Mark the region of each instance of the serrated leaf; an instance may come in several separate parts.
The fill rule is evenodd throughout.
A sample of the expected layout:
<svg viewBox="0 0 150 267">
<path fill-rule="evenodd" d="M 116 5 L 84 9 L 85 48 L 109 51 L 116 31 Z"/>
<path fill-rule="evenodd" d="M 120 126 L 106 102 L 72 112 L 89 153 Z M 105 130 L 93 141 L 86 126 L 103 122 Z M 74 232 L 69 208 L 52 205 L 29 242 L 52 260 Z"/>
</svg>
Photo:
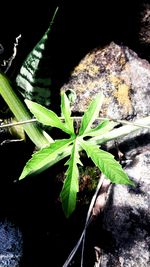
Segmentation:
<svg viewBox="0 0 150 267">
<path fill-rule="evenodd" d="M 112 121 L 106 120 L 103 121 L 96 127 L 89 130 L 85 135 L 86 136 L 99 136 L 108 132 L 114 128 L 118 123 Z"/>
<path fill-rule="evenodd" d="M 68 129 L 71 129 L 69 130 L 73 133 L 71 134 L 74 134 L 73 119 L 71 117 L 71 112 L 70 103 L 68 98 L 65 93 L 66 92 L 62 92 L 61 97 L 61 110 L 62 116 L 63 116 L 65 120 L 65 124 Z"/>
<path fill-rule="evenodd" d="M 95 121 L 98 116 L 104 97 L 102 93 L 101 93 L 97 95 L 93 101 L 92 101 L 87 110 L 84 114 L 82 119 L 81 124 L 79 131 L 79 134 L 80 136 L 87 133 L 91 127 L 93 122 Z"/>
<path fill-rule="evenodd" d="M 26 99 L 25 102 L 31 112 L 36 118 L 39 122 L 45 125 L 47 125 L 58 128 L 69 134 L 71 134 L 71 131 L 67 128 L 65 127 L 64 123 L 62 123 L 60 119 L 55 112 L 46 108 L 39 104 L 32 101 Z"/>
<path fill-rule="evenodd" d="M 88 145 L 86 142 L 82 141 L 81 140 L 81 145 L 82 147 L 86 152 L 89 158 L 90 157 L 94 163 L 101 171 L 106 177 L 110 179 L 112 183 L 121 184 L 127 184 L 134 185 L 134 184 L 129 178 L 122 168 L 122 166 L 115 160 L 113 155 L 103 150 L 99 149 L 100 148 L 96 145 L 90 144 L 88 141 Z"/>
<path fill-rule="evenodd" d="M 61 192 L 60 197 L 62 204 L 63 209 L 66 216 L 68 218 L 74 210 L 76 206 L 76 201 L 77 193 L 79 189 L 79 180 L 78 182 L 79 176 L 79 172 L 77 164 L 83 165 L 82 164 L 79 158 L 77 141 L 75 141 L 73 145 L 72 151 L 71 155 L 69 159 L 66 163 L 67 166 L 68 164 L 68 168 L 66 172 L 66 178 Z"/>
<path fill-rule="evenodd" d="M 72 139 L 65 139 L 61 140 L 58 140 L 53 143 L 49 146 L 44 148 L 37 152 L 33 154 L 31 159 L 27 162 L 19 178 L 19 180 L 23 179 L 24 178 L 28 175 L 34 175 L 43 171 L 50 167 L 50 166 L 55 164 L 56 161 L 57 163 L 57 157 L 59 157 L 61 153 L 63 153 L 66 148 L 72 143 Z"/>
</svg>

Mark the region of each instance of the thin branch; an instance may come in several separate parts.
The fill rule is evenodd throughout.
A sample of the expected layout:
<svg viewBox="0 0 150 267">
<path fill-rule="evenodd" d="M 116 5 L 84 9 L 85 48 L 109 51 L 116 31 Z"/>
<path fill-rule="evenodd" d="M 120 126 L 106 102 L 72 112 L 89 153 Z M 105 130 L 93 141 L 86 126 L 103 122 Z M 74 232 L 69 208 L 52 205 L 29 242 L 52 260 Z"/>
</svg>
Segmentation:
<svg viewBox="0 0 150 267">
<path fill-rule="evenodd" d="M 17 53 L 18 40 L 21 38 L 21 34 L 17 37 L 16 38 L 13 49 L 13 53 L 9 59 L 8 60 L 4 60 L 3 62 L 3 66 L 6 66 L 7 65 L 5 72 L 6 73 L 7 73 L 12 64 L 12 62 L 15 58 Z"/>
<path fill-rule="evenodd" d="M 111 117 L 111 119 L 103 117 L 99 117 L 95 120 L 105 120 L 109 119 L 108 120 L 116 122 L 127 125 L 136 126 L 140 128 L 143 128 L 150 129 L 150 126 L 149 125 L 145 125 L 141 123 L 138 123 L 124 120 L 112 119 Z M 35 122 L 37 122 L 37 119 L 30 119 L 32 120 L 18 121 L 20 122 L 11 123 L 0 125 L 0 128 L 11 127 L 11 126 L 15 126 L 19 125 L 24 124 Z M 81 120 L 82 118 L 83 117 L 79 117 L 73 116 L 72 118 L 75 120 Z M 58 117 L 62 120 L 64 120 L 64 117 Z M 144 118 L 146 118 L 150 120 L 150 116 L 146 117 Z"/>
<path fill-rule="evenodd" d="M 95 192 L 90 203 L 89 209 L 88 210 L 86 219 L 84 228 L 80 237 L 78 241 L 77 242 L 77 243 L 72 250 L 67 259 L 63 265 L 63 267 L 68 267 L 70 264 L 72 260 L 80 246 L 83 241 L 82 248 L 81 265 L 81 267 L 83 267 L 83 255 L 84 251 L 85 239 L 86 231 L 88 226 L 91 221 L 92 217 L 91 218 L 92 214 L 92 211 L 98 195 L 100 189 L 104 180 L 104 176 L 102 173 L 100 178 Z"/>
<path fill-rule="evenodd" d="M 3 128 L 16 126 L 25 124 L 35 122 L 37 122 L 37 119 L 31 119 L 29 120 L 25 120 L 23 121 L 10 123 L 6 124 L 0 125 L 0 128 Z"/>
<path fill-rule="evenodd" d="M 150 126 L 136 123 L 137 122 L 133 122 L 124 120 L 113 119 L 109 119 L 115 122 L 121 123 L 122 124 L 135 126 L 143 128 L 147 128 L 150 129 Z"/>
</svg>

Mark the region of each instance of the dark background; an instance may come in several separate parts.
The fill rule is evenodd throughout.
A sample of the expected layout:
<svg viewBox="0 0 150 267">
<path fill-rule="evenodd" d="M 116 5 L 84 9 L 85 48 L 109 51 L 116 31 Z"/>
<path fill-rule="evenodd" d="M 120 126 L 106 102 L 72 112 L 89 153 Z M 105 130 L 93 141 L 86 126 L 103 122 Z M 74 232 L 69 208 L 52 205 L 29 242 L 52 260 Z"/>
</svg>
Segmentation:
<svg viewBox="0 0 150 267">
<path fill-rule="evenodd" d="M 1 5 L 0 28 L 0 42 L 3 46 L 5 50 L 3 58 L 7 59 L 8 55 L 12 54 L 13 45 L 16 37 L 20 34 L 22 35 L 21 40 L 19 41 L 18 52 L 13 67 L 13 75 L 10 70 L 10 74 L 15 76 L 24 59 L 41 37 L 47 28 L 50 20 L 57 5 L 60 7 L 51 35 L 51 46 L 49 51 L 53 68 L 52 72 L 55 82 L 57 79 L 58 87 L 67 79 L 72 69 L 87 52 L 96 47 L 105 45 L 112 41 L 114 41 L 119 44 L 127 45 L 139 53 L 139 55 L 144 56 L 145 51 L 140 43 L 138 34 L 140 26 L 139 20 L 142 3 L 143 1 L 137 0 L 136 2 L 127 0 L 125 1 L 87 1 L 64 1 L 49 1 L 43 1 L 40 3 L 29 3 L 25 1 L 18 3 L 8 3 L 5 1 Z"/>
</svg>

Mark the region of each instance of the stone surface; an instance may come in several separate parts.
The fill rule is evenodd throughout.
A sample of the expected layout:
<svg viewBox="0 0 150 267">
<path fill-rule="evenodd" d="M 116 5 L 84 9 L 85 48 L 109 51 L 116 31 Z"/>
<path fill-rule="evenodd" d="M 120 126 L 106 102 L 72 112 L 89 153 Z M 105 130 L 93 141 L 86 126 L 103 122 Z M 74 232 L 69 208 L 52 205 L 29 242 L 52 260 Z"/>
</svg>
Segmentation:
<svg viewBox="0 0 150 267">
<path fill-rule="evenodd" d="M 136 183 L 136 187 L 134 188 L 129 187 L 122 185 L 116 185 L 112 186 L 111 195 L 109 199 L 109 205 L 106 207 L 103 220 L 103 227 L 105 231 L 111 233 L 112 244 L 113 244 L 109 251 L 104 249 L 100 267 L 101 266 L 114 267 L 118 266 L 123 267 L 146 267 L 150 266 L 150 233 L 149 229 L 150 221 L 150 216 L 148 211 L 150 210 L 150 175 L 149 171 L 150 165 L 150 144 L 142 149 L 139 155 L 134 148 L 128 155 L 132 153 L 134 154 L 133 161 L 126 165 L 125 170 L 128 174 Z"/>
<path fill-rule="evenodd" d="M 141 12 L 141 20 L 139 36 L 140 37 L 140 41 L 145 44 L 150 45 L 150 5 L 149 1 L 145 0 L 143 4 L 143 6 Z"/>
<path fill-rule="evenodd" d="M 73 90 L 76 95 L 76 99 L 72 106 L 72 112 L 81 112 L 85 111 L 90 102 L 95 96 L 97 94 L 102 91 L 105 95 L 105 99 L 100 114 L 102 116 L 107 116 L 116 119 L 132 119 L 147 116 L 150 112 L 150 66 L 148 61 L 139 58 L 136 53 L 127 47 L 118 45 L 111 41 L 110 45 L 100 49 L 96 49 L 87 54 L 80 62 L 78 66 L 72 72 L 69 82 L 60 89 L 63 91 Z"/>
<path fill-rule="evenodd" d="M 19 264 L 22 256 L 23 250 L 23 238 L 20 230 L 19 229 L 19 228 L 9 221 L 5 219 L 5 220 L 0 222 L 0 267 L 19 267 Z"/>
<path fill-rule="evenodd" d="M 94 266 L 105 267 L 150 267 L 150 230 L 149 232 L 150 218 L 149 214 L 150 206 L 150 135 L 148 129 L 142 129 L 137 132 L 117 140 L 118 144 L 118 152 L 121 152 L 121 163 L 131 179 L 135 182 L 135 187 L 120 185 L 112 185 L 102 217 L 102 224 L 97 225 L 95 232 L 97 242 L 94 245 L 100 250 L 100 263 Z M 137 54 L 127 47 L 118 45 L 111 41 L 110 45 L 100 49 L 99 48 L 86 55 L 72 73 L 69 82 L 60 89 L 65 90 L 71 98 L 75 91 L 76 99 L 72 106 L 72 111 L 76 114 L 80 114 L 85 111 L 90 102 L 98 93 L 102 91 L 105 97 L 100 116 L 104 116 L 117 119 L 125 119 L 131 121 L 150 115 L 150 66 L 147 60 L 139 58 Z M 114 144 L 110 142 L 110 144 L 105 148 L 109 149 L 113 148 Z M 99 235 L 99 228 L 102 228 Z"/>
</svg>

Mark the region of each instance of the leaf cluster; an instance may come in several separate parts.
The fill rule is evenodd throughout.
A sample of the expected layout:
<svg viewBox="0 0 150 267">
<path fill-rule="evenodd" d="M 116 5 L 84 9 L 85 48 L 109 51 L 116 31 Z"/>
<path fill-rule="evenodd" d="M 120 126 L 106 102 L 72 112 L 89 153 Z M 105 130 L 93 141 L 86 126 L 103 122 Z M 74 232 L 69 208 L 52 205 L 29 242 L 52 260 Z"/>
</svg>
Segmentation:
<svg viewBox="0 0 150 267">
<path fill-rule="evenodd" d="M 65 215 L 69 217 L 76 208 L 77 193 L 79 190 L 79 170 L 78 166 L 82 164 L 79 151 L 84 150 L 87 155 L 107 178 L 111 180 L 112 183 L 127 184 L 133 185 L 133 182 L 129 179 L 127 175 L 123 170 L 121 165 L 115 160 L 113 155 L 99 148 L 101 146 L 92 142 L 94 137 L 103 135 L 112 130 L 116 124 L 113 122 L 106 119 L 99 123 L 98 126 L 92 127 L 94 122 L 97 118 L 103 101 L 103 95 L 102 93 L 96 96 L 91 103 L 81 119 L 81 124 L 77 134 L 75 133 L 73 117 L 71 117 L 71 109 L 69 100 L 64 91 L 61 95 L 61 112 L 64 119 L 63 123 L 57 114 L 37 103 L 26 99 L 25 102 L 31 112 L 40 123 L 54 127 L 59 129 L 66 133 L 70 137 L 53 141 L 49 146 L 45 147 L 33 154 L 31 159 L 26 164 L 20 176 L 20 180 L 24 178 L 28 175 L 34 175 L 41 172 L 56 163 L 64 157 L 68 156 L 68 159 L 66 163 L 67 169 L 65 174 L 65 178 L 62 190 L 61 189 L 60 197 Z"/>
</svg>

